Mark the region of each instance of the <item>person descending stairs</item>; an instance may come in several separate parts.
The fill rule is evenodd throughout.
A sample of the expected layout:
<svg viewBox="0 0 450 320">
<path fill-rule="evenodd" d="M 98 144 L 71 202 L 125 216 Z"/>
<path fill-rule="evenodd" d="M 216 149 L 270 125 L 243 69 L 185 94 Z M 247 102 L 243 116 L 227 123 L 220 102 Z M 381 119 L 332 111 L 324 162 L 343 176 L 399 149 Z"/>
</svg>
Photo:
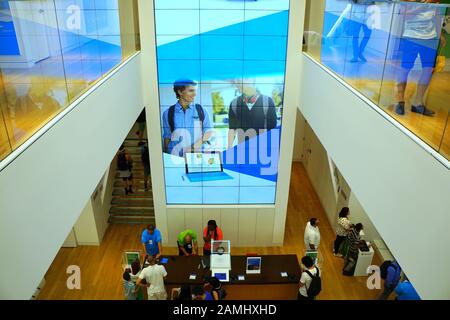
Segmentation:
<svg viewBox="0 0 450 320">
<path fill-rule="evenodd" d="M 143 146 L 138 146 L 138 140 L 134 139 L 126 139 L 123 145 L 126 149 L 126 153 L 131 157 L 133 164 L 131 170 L 133 181 L 132 193 L 124 189 L 123 179 L 118 169 L 115 178 L 112 197 L 109 221 L 111 223 L 146 224 L 155 223 L 155 218 L 151 183 L 150 176 L 150 169 L 148 163 L 148 154 L 146 159 L 147 165 L 143 164 L 141 151 Z M 148 175 L 148 183 L 144 182 L 144 177 Z M 146 146 L 146 141 L 144 140 L 144 146 Z"/>
</svg>

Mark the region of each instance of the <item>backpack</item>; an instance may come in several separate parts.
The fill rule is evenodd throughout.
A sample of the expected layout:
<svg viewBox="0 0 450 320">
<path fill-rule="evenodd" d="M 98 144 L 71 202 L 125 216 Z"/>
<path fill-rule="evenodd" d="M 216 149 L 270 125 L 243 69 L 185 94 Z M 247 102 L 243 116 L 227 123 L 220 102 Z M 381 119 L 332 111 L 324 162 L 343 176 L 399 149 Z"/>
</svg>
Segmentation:
<svg viewBox="0 0 450 320">
<path fill-rule="evenodd" d="M 382 279 L 386 279 L 387 277 L 388 272 L 388 268 L 391 266 L 392 262 L 393 261 L 387 260 L 383 262 L 380 267 L 381 277 Z"/>
<path fill-rule="evenodd" d="M 269 103 L 269 97 L 265 96 L 266 95 L 261 95 L 263 103 L 263 108 L 264 116 L 265 120 L 264 129 L 267 129 L 268 125 L 267 124 L 267 116 L 270 104 Z M 240 98 L 235 98 L 231 103 L 231 109 L 235 115 L 237 115 L 238 99 Z"/>
<path fill-rule="evenodd" d="M 117 166 L 120 171 L 130 170 L 129 169 L 129 164 L 127 160 L 126 154 L 125 153 L 121 153 L 118 155 L 117 162 Z"/>
<path fill-rule="evenodd" d="M 174 105 L 170 107 L 168 113 L 168 120 L 171 131 L 172 132 L 176 131 L 175 130 L 175 121 L 174 123 L 175 107 L 177 105 Z M 200 104 L 196 104 L 195 106 L 201 122 L 202 128 L 203 130 L 203 123 L 205 118 L 205 114 L 203 108 Z"/>
<path fill-rule="evenodd" d="M 312 298 L 317 296 L 321 291 L 321 283 L 320 272 L 318 268 L 316 267 L 317 272 L 316 275 L 312 275 L 308 270 L 304 271 L 311 277 L 312 280 L 308 288 L 307 289 L 308 297 Z"/>
</svg>

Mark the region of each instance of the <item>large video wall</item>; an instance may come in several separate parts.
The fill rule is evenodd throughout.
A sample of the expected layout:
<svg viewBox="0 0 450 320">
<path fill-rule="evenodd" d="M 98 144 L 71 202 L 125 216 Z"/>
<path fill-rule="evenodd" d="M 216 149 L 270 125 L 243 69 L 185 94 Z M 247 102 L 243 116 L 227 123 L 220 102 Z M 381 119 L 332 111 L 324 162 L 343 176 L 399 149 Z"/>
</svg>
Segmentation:
<svg viewBox="0 0 450 320">
<path fill-rule="evenodd" d="M 158 74 L 163 153 L 167 204 L 275 204 L 282 119 L 289 11 L 289 0 L 155 0 Z"/>
</svg>

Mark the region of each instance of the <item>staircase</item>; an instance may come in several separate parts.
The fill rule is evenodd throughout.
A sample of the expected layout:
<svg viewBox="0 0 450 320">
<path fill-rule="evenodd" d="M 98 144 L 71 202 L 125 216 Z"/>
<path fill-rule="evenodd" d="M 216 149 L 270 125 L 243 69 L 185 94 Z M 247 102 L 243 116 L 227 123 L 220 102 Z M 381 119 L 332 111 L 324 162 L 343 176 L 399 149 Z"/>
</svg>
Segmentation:
<svg viewBox="0 0 450 320">
<path fill-rule="evenodd" d="M 127 139 L 124 143 L 128 154 L 133 158 L 133 167 L 132 171 L 133 175 L 133 194 L 126 195 L 123 184 L 122 178 L 119 177 L 119 173 L 117 171 L 115 178 L 113 190 L 113 195 L 111 203 L 111 208 L 109 214 L 109 223 L 115 223 L 138 224 L 144 224 L 155 223 L 155 219 L 151 183 L 150 177 L 147 193 L 144 189 L 144 168 L 141 159 L 140 147 L 138 147 L 138 139 Z"/>
</svg>

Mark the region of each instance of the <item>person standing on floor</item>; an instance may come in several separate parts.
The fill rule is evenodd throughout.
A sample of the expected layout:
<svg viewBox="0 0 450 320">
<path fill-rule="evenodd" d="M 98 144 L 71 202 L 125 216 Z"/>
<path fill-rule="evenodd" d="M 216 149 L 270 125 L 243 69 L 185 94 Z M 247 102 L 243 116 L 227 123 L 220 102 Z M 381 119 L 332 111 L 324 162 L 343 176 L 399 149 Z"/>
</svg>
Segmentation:
<svg viewBox="0 0 450 320">
<path fill-rule="evenodd" d="M 125 300 L 137 300 L 137 294 L 140 287 L 135 285 L 136 284 L 132 281 L 129 269 L 127 269 L 123 274 L 123 283 Z"/>
<path fill-rule="evenodd" d="M 130 273 L 131 281 L 136 285 L 136 283 L 141 271 L 141 267 L 140 262 L 138 259 L 131 264 L 131 268 Z M 136 296 L 136 300 L 143 300 L 144 298 L 142 289 L 140 286 L 136 286 L 137 289 Z"/>
<path fill-rule="evenodd" d="M 223 240 L 223 235 L 222 231 L 217 225 L 216 221 L 211 219 L 208 223 L 207 227 L 204 228 L 203 235 L 204 242 L 203 253 L 206 257 L 207 256 L 211 255 L 211 240 L 216 240 L 214 241 Z"/>
<path fill-rule="evenodd" d="M 136 133 L 139 139 L 138 146 L 142 146 L 144 143 L 143 138 L 144 132 L 146 128 L 146 118 L 145 107 L 140 114 L 137 120 L 138 125 L 139 127 L 137 132 Z"/>
<path fill-rule="evenodd" d="M 141 147 L 141 159 L 143 164 L 144 170 L 144 187 L 146 193 L 148 190 L 148 185 L 150 173 L 150 166 L 149 151 L 148 146 L 146 142 L 145 141 Z"/>
<path fill-rule="evenodd" d="M 443 49 L 446 45 L 446 40 L 442 32 L 444 14 L 441 8 L 435 5 L 441 1 L 435 0 L 409 0 L 400 2 L 398 16 L 403 19 L 403 31 L 400 38 L 397 50 L 401 56 L 400 68 L 397 74 L 397 103 L 395 106 L 395 112 L 399 115 L 405 115 L 405 109 L 406 105 L 405 96 L 406 89 L 409 81 L 409 76 L 415 65 L 416 58 L 420 55 L 421 67 L 422 67 L 418 76 L 416 93 L 411 102 L 411 112 L 426 116 L 432 116 L 436 113 L 425 105 L 425 97 L 432 78 L 433 71 L 438 53 L 439 43 Z M 419 5 L 412 2 L 421 2 Z"/>
<path fill-rule="evenodd" d="M 343 207 L 345 208 L 342 208 L 339 214 L 338 223 L 336 229 L 336 238 L 334 244 L 334 254 L 336 257 L 340 257 L 344 256 L 339 252 L 339 250 L 342 244 L 346 239 L 349 232 L 351 228 L 351 224 L 349 219 L 350 211 L 348 207 Z"/>
<path fill-rule="evenodd" d="M 133 193 L 132 186 L 133 188 L 133 178 L 132 173 L 133 161 L 131 157 L 126 151 L 124 145 L 121 145 L 117 157 L 117 166 L 119 173 L 119 177 L 123 179 L 125 190 L 126 195 L 130 194 L 128 193 Z"/>
<path fill-rule="evenodd" d="M 162 239 L 160 231 L 153 224 L 149 224 L 146 229 L 142 232 L 141 241 L 144 247 L 144 249 L 147 254 L 151 256 L 155 256 L 156 260 L 157 258 L 158 260 L 162 253 Z"/>
<path fill-rule="evenodd" d="M 314 300 L 316 296 L 320 293 L 321 289 L 321 284 L 320 271 L 317 266 L 315 266 L 312 257 L 306 256 L 302 258 L 302 272 L 299 285 L 300 285 L 298 296 L 298 300 Z"/>
<path fill-rule="evenodd" d="M 197 235 L 193 230 L 189 229 L 188 230 L 182 231 L 178 236 L 177 244 L 179 249 L 179 255 L 182 256 L 186 256 L 197 255 L 198 250 L 197 239 Z"/>
<path fill-rule="evenodd" d="M 161 265 L 156 264 L 156 258 L 153 256 L 149 256 L 147 260 L 149 264 L 149 266 L 142 270 L 139 276 L 136 285 L 147 288 L 148 296 L 148 300 L 167 300 L 167 293 L 164 284 L 164 279 L 167 275 L 165 267 Z M 143 279 L 145 278 L 146 284 L 142 284 Z"/>
<path fill-rule="evenodd" d="M 395 289 L 399 283 L 400 281 L 401 273 L 401 269 L 399 265 L 396 261 L 394 261 L 389 264 L 386 269 L 386 276 L 384 282 L 384 289 L 382 293 L 380 295 L 378 299 L 381 300 L 387 300 L 391 294 Z M 383 274 L 382 277 L 383 279 Z"/>
<path fill-rule="evenodd" d="M 304 238 L 306 250 L 318 250 L 318 249 L 320 242 L 320 237 L 319 224 L 320 220 L 316 218 L 312 218 L 307 224 L 305 230 Z"/>
<path fill-rule="evenodd" d="M 347 254 L 345 258 L 343 273 L 344 275 L 351 276 L 353 275 L 358 257 L 361 240 L 360 232 L 363 230 L 363 225 L 359 222 L 355 227 L 351 228 L 351 229 L 347 237 L 347 241 L 349 242 L 349 249 Z"/>
</svg>

